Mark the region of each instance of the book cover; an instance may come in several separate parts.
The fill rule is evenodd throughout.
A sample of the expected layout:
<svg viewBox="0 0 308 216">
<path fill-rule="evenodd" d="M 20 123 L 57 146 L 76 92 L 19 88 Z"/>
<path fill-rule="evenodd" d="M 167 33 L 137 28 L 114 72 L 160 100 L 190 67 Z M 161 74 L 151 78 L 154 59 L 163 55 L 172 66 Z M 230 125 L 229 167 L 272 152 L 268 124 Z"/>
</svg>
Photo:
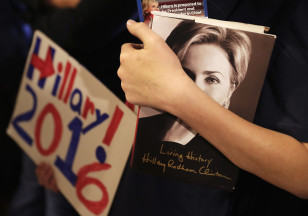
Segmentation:
<svg viewBox="0 0 308 216">
<path fill-rule="evenodd" d="M 151 27 L 152 19 L 153 21 L 153 16 L 152 11 L 160 11 L 169 13 L 173 13 L 193 16 L 208 17 L 207 7 L 207 3 L 206 0 L 137 0 L 139 19 L 141 22 L 145 22 L 147 25 Z"/>
<path fill-rule="evenodd" d="M 265 27 L 239 23 L 216 20 L 183 15 L 178 15 L 162 12 L 155 12 L 153 22 L 152 29 L 162 37 L 180 59 L 183 68 L 188 75 L 195 81 L 196 85 L 223 107 L 233 112 L 239 116 L 249 121 L 253 120 L 266 73 L 275 41 L 275 36 L 264 33 Z M 140 107 L 138 115 L 138 122 L 131 164 L 134 169 L 140 172 L 163 176 L 188 182 L 200 184 L 231 191 L 235 188 L 239 169 L 212 145 L 181 120 L 171 114 L 147 107 Z"/>
</svg>

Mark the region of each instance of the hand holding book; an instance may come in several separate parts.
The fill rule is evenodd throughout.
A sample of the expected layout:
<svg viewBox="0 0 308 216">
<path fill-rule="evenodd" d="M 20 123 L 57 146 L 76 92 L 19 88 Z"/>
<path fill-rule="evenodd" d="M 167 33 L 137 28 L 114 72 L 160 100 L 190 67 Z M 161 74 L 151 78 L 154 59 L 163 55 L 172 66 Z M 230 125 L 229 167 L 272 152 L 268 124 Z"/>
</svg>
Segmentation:
<svg viewBox="0 0 308 216">
<path fill-rule="evenodd" d="M 130 33 L 139 38 L 143 43 L 143 45 L 138 44 L 125 44 L 122 46 L 122 50 L 120 58 L 121 65 L 118 71 L 118 74 L 122 81 L 122 87 L 125 91 L 127 100 L 132 103 L 156 108 L 165 110 L 169 101 L 173 98 L 177 98 L 182 88 L 180 83 L 190 83 L 193 87 L 193 83 L 182 69 L 179 59 L 161 37 L 151 30 L 143 23 L 136 23 L 129 19 L 127 26 Z M 173 83 L 169 81 L 173 79 Z"/>
</svg>

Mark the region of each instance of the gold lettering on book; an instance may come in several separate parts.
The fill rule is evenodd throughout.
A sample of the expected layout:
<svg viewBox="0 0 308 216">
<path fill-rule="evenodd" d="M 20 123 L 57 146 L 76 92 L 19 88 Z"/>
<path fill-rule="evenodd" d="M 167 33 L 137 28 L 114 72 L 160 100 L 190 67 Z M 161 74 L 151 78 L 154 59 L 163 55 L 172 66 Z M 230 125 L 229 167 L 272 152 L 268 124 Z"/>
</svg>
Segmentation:
<svg viewBox="0 0 308 216">
<path fill-rule="evenodd" d="M 175 151 L 168 151 L 170 150 L 165 151 L 164 148 L 164 144 L 162 144 L 160 150 L 160 154 L 170 156 L 175 157 L 181 162 L 183 162 L 183 155 L 178 153 Z"/>
<path fill-rule="evenodd" d="M 168 162 L 168 168 L 176 169 L 177 170 L 181 170 L 183 171 L 197 174 L 197 172 L 193 169 L 186 168 L 185 169 L 184 164 L 182 164 L 174 165 L 175 161 L 174 163 L 174 160 L 170 159 Z"/>
<path fill-rule="evenodd" d="M 228 180 L 232 180 L 233 179 L 222 174 L 218 171 L 211 170 L 211 165 L 215 163 L 213 158 L 207 158 L 200 154 L 198 154 L 193 151 L 189 151 L 182 154 L 174 150 L 166 148 L 162 143 L 160 149 L 158 156 L 157 154 L 151 155 L 150 152 L 144 154 L 142 159 L 142 163 L 151 165 L 161 167 L 163 173 L 167 172 L 169 168 L 170 169 L 175 170 L 181 172 L 185 172 L 193 174 L 211 176 L 221 178 Z M 190 163 L 189 164 L 195 167 L 191 168 L 184 162 L 188 162 L 188 161 L 195 162 L 201 166 L 196 167 Z"/>
<path fill-rule="evenodd" d="M 209 168 L 210 165 L 213 160 L 214 159 L 207 159 L 202 157 L 202 155 L 196 156 L 193 151 L 189 151 L 185 157 L 187 158 L 185 159 L 196 161 L 200 163 L 205 163 L 207 168 Z"/>
<path fill-rule="evenodd" d="M 166 169 L 166 164 L 162 162 L 159 160 L 157 160 L 157 157 L 152 157 L 151 158 L 150 153 L 147 153 L 146 155 L 145 153 L 142 159 L 142 162 L 145 163 L 149 163 L 155 165 L 161 166 L 163 169 L 164 174 Z"/>
<path fill-rule="evenodd" d="M 221 174 L 217 171 L 213 173 L 210 169 L 206 168 L 203 166 L 199 169 L 199 173 L 203 175 L 215 176 L 217 177 L 224 178 L 228 180 L 232 180 L 231 178 Z"/>
</svg>

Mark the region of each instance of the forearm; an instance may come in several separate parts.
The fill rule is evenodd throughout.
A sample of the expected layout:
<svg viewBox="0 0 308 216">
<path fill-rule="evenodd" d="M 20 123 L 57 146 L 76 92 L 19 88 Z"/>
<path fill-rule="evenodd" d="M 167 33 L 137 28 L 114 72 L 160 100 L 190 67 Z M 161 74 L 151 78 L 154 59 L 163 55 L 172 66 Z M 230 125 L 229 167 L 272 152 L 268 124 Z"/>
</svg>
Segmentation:
<svg viewBox="0 0 308 216">
<path fill-rule="evenodd" d="M 242 119 L 230 111 L 227 110 L 215 102 L 191 82 L 184 81 L 183 91 L 177 93 L 176 101 L 166 105 L 167 111 L 179 117 L 198 132 L 202 136 L 210 142 L 228 158 L 235 164 L 241 168 L 258 176 L 271 183 L 296 195 L 303 198 L 308 198 L 308 152 L 307 147 L 290 136 L 260 127 Z"/>
</svg>

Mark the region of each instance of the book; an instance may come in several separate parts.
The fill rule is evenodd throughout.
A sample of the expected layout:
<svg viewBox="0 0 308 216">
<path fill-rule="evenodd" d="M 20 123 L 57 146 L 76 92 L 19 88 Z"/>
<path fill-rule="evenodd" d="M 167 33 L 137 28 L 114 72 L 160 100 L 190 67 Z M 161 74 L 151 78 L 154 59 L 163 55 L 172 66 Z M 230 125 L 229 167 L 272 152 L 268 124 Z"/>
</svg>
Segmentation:
<svg viewBox="0 0 308 216">
<path fill-rule="evenodd" d="M 207 4 L 206 0 L 137 0 L 138 11 L 139 19 L 141 22 L 145 22 L 150 28 L 152 22 L 153 16 L 152 11 L 160 11 L 164 12 L 180 14 L 193 16 L 208 17 Z"/>
<path fill-rule="evenodd" d="M 218 103 L 248 121 L 253 121 L 259 98 L 275 42 L 276 36 L 265 33 L 268 27 L 183 15 L 160 12 L 154 12 L 152 30 L 161 36 L 178 56 L 185 71 L 201 89 Z M 139 107 L 136 135 L 131 158 L 131 165 L 136 171 L 148 174 L 157 175 L 182 181 L 204 185 L 229 191 L 235 190 L 239 169 L 210 143 L 198 134 L 183 121 L 168 113 L 148 107 Z"/>
</svg>

